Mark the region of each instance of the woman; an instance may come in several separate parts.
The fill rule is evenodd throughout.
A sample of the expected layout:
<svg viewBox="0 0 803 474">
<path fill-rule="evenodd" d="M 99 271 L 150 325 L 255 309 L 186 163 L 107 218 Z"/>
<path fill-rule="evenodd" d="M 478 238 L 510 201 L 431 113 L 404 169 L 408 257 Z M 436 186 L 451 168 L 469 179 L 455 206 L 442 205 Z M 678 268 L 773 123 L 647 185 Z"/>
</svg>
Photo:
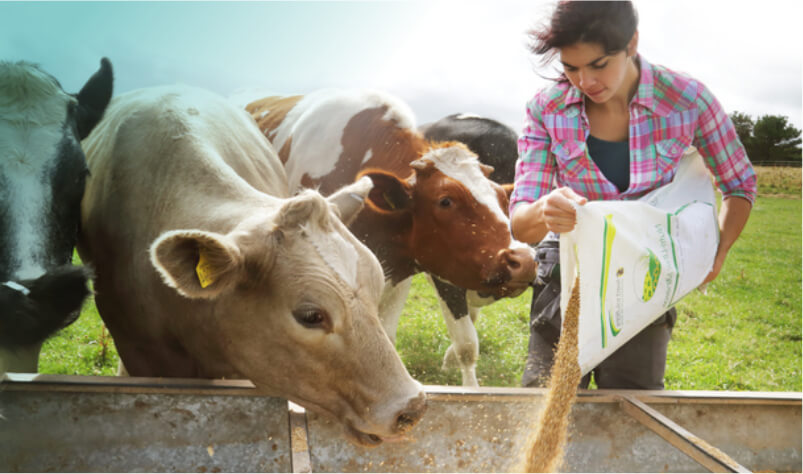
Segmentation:
<svg viewBox="0 0 803 474">
<path fill-rule="evenodd" d="M 713 267 L 705 283 L 718 276 L 729 250 L 745 226 L 755 197 L 755 174 L 729 117 L 704 85 L 689 76 L 650 63 L 638 54 L 637 14 L 631 2 L 568 2 L 559 2 L 548 25 L 530 32 L 533 52 L 548 62 L 557 55 L 564 71 L 555 84 L 537 93 L 527 105 L 526 125 L 519 141 L 519 158 L 516 164 L 515 188 L 510 201 L 511 227 L 516 240 L 538 244 L 539 274 L 531 312 L 530 350 L 522 382 L 523 386 L 545 386 L 560 331 L 559 278 L 553 269 L 558 260 L 557 242 L 553 234 L 573 230 L 576 218 L 573 204 L 582 205 L 591 200 L 634 200 L 671 181 L 684 150 L 691 144 L 698 149 L 724 197 L 720 211 L 720 241 Z M 592 371 L 598 388 L 662 389 L 667 345 L 677 316 L 673 307 Z M 587 388 L 590 377 L 589 373 L 580 385 Z"/>
</svg>

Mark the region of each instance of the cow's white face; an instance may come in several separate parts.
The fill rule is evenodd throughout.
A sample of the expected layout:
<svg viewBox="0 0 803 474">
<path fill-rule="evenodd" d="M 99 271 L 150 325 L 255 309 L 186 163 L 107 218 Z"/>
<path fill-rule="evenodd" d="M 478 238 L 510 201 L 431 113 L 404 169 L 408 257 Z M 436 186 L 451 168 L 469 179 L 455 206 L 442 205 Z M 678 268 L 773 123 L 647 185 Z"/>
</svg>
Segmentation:
<svg viewBox="0 0 803 474">
<path fill-rule="evenodd" d="M 374 444 L 406 432 L 422 414 L 425 402 L 420 385 L 409 376 L 381 326 L 377 313 L 383 286 L 383 271 L 376 257 L 350 233 L 324 198 L 311 190 L 284 202 L 278 213 L 250 218 L 226 235 L 197 231 L 174 231 L 161 236 L 152 246 L 152 261 L 167 283 L 186 296 L 212 299 L 215 306 L 213 325 L 226 340 L 223 351 L 232 367 L 259 386 L 344 422 L 353 440 L 363 444 Z M 199 268 L 200 254 L 204 261 Z"/>
</svg>

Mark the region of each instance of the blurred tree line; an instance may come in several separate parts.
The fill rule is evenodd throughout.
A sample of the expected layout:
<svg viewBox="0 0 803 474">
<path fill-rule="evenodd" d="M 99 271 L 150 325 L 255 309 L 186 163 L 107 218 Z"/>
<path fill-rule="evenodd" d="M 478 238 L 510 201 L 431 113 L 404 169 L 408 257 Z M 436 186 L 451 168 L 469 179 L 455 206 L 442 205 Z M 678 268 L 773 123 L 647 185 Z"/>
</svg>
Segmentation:
<svg viewBox="0 0 803 474">
<path fill-rule="evenodd" d="M 752 163 L 758 165 L 776 162 L 793 162 L 786 165 L 791 166 L 801 166 L 803 155 L 801 149 L 801 130 L 797 129 L 790 124 L 787 117 L 775 115 L 762 115 L 754 121 L 749 115 L 736 111 L 729 115 Z"/>
</svg>

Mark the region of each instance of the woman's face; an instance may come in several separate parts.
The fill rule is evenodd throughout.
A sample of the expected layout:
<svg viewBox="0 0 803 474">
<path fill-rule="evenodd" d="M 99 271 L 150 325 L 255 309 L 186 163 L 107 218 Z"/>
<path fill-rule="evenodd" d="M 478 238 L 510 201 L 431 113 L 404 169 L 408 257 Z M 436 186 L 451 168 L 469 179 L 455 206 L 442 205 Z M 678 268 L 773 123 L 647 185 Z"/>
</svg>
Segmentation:
<svg viewBox="0 0 803 474">
<path fill-rule="evenodd" d="M 629 84 L 625 84 L 628 70 L 628 64 L 632 64 L 628 59 L 628 51 L 623 51 L 610 55 L 606 54 L 602 46 L 596 43 L 579 42 L 575 44 L 561 48 L 559 54 L 565 73 L 571 84 L 580 90 L 592 101 L 599 104 L 606 102 L 619 92 L 623 92 L 626 98 L 629 88 Z"/>
</svg>

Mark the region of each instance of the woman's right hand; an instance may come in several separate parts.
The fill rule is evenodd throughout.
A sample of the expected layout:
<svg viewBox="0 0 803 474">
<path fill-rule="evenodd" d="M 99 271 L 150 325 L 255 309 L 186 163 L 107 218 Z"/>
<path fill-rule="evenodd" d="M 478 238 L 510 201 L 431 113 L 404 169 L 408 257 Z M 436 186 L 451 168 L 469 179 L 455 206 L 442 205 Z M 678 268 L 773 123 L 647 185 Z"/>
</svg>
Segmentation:
<svg viewBox="0 0 803 474">
<path fill-rule="evenodd" d="M 576 213 L 572 202 L 583 206 L 588 200 L 567 187 L 563 187 L 554 190 L 532 203 L 517 206 L 511 219 L 511 229 L 515 238 L 522 242 L 533 244 L 539 243 L 550 230 L 557 233 L 572 231 L 576 224 Z"/>
<path fill-rule="evenodd" d="M 580 196 L 569 187 L 560 187 L 539 199 L 543 201 L 541 208 L 541 219 L 547 230 L 557 233 L 568 232 L 574 229 L 576 222 L 576 213 L 573 203 L 580 205 L 584 205 L 588 200 L 584 197 Z"/>
</svg>

